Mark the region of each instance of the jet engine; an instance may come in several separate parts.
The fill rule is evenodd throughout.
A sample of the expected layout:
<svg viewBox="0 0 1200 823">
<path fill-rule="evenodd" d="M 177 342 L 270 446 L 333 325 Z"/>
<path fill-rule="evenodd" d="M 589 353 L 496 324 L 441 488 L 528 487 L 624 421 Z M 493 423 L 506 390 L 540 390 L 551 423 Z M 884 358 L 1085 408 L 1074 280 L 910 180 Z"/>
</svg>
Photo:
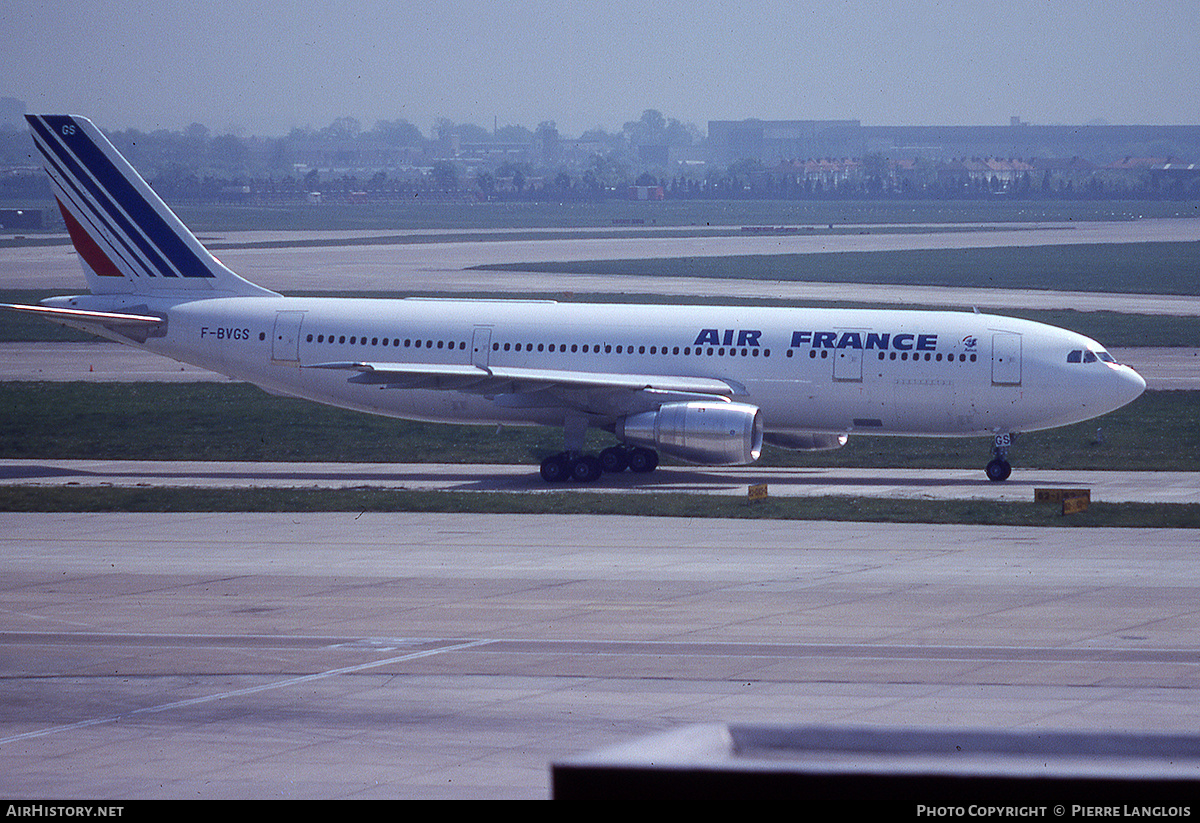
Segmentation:
<svg viewBox="0 0 1200 823">
<path fill-rule="evenodd" d="M 845 433 L 835 434 L 804 432 L 766 433 L 763 438 L 767 444 L 793 451 L 816 451 L 833 450 L 845 446 L 849 438 Z"/>
<path fill-rule="evenodd" d="M 618 422 L 615 433 L 621 441 L 656 449 L 663 453 L 692 463 L 711 465 L 734 465 L 754 462 L 761 455 L 763 428 L 760 409 L 752 405 L 722 402 L 697 401 L 665 404 L 656 411 L 631 415 Z"/>
</svg>

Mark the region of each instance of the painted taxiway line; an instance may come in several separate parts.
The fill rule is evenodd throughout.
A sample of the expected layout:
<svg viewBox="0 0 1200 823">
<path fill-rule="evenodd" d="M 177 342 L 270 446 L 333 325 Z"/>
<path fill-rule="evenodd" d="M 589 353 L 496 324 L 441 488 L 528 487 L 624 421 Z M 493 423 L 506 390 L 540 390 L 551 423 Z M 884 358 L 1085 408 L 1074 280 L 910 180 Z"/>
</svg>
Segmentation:
<svg viewBox="0 0 1200 823">
<path fill-rule="evenodd" d="M 114 723 L 144 715 L 156 714 L 231 698 L 238 698 L 273 690 L 286 688 L 336 676 L 356 673 L 394 664 L 445 653 L 459 651 L 488 644 L 491 640 L 475 640 L 456 643 L 368 662 L 285 679 L 255 686 L 218 692 L 197 697 L 133 709 L 120 714 L 92 718 L 69 724 L 53 726 L 0 738 L 0 746 L 86 728 L 103 724 Z"/>
</svg>

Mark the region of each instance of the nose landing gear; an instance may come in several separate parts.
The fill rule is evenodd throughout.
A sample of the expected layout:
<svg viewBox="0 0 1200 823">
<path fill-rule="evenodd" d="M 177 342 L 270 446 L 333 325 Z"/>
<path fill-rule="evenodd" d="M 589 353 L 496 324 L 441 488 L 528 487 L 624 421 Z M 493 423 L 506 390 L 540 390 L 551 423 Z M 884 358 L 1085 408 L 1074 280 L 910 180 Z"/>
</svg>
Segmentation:
<svg viewBox="0 0 1200 823">
<path fill-rule="evenodd" d="M 1008 479 L 1013 469 L 1007 458 L 1009 449 L 1012 443 L 1012 433 L 1003 433 L 995 436 L 992 452 L 993 458 L 986 466 L 985 471 L 989 480 L 999 482 Z"/>
</svg>

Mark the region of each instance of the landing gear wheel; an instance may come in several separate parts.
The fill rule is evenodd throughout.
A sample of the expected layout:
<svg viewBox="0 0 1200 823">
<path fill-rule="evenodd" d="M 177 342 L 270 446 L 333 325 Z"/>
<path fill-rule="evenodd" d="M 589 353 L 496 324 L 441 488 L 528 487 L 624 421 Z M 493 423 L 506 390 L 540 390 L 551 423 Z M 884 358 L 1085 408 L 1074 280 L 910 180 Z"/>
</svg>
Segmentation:
<svg viewBox="0 0 1200 823">
<path fill-rule="evenodd" d="M 603 471 L 607 473 L 619 473 L 625 471 L 629 466 L 629 449 L 619 446 L 613 446 L 600 451 L 599 460 Z"/>
<path fill-rule="evenodd" d="M 658 464 L 658 456 L 657 452 L 651 449 L 642 447 L 636 447 L 629 453 L 629 467 L 632 472 L 639 473 L 648 473 L 654 471 Z"/>
<path fill-rule="evenodd" d="M 998 459 L 994 459 L 987 464 L 985 469 L 988 479 L 995 482 L 999 482 L 1008 479 L 1011 474 L 1012 469 L 1010 464 L 1006 461 Z"/>
<path fill-rule="evenodd" d="M 592 455 L 585 455 L 575 460 L 571 467 L 571 475 L 572 479 L 578 482 L 588 483 L 593 482 L 599 479 L 602 473 L 601 462 L 598 458 Z"/>
<path fill-rule="evenodd" d="M 540 473 L 543 480 L 551 483 L 565 481 L 571 474 L 571 465 L 565 454 L 555 454 L 542 461 L 540 468 Z"/>
</svg>

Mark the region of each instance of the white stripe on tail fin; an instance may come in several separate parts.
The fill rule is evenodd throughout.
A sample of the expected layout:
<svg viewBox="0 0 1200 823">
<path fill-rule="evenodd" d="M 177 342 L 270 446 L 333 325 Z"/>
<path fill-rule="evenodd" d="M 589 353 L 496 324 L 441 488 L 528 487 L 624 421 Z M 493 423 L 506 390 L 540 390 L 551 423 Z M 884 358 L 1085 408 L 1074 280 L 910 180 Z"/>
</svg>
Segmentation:
<svg viewBox="0 0 1200 823">
<path fill-rule="evenodd" d="M 52 187 L 93 294 L 150 294 L 162 292 L 197 291 L 249 295 L 275 295 L 237 275 L 212 256 L 92 122 L 83 117 L 55 115 L 26 115 L 35 143 L 45 159 Z"/>
</svg>

